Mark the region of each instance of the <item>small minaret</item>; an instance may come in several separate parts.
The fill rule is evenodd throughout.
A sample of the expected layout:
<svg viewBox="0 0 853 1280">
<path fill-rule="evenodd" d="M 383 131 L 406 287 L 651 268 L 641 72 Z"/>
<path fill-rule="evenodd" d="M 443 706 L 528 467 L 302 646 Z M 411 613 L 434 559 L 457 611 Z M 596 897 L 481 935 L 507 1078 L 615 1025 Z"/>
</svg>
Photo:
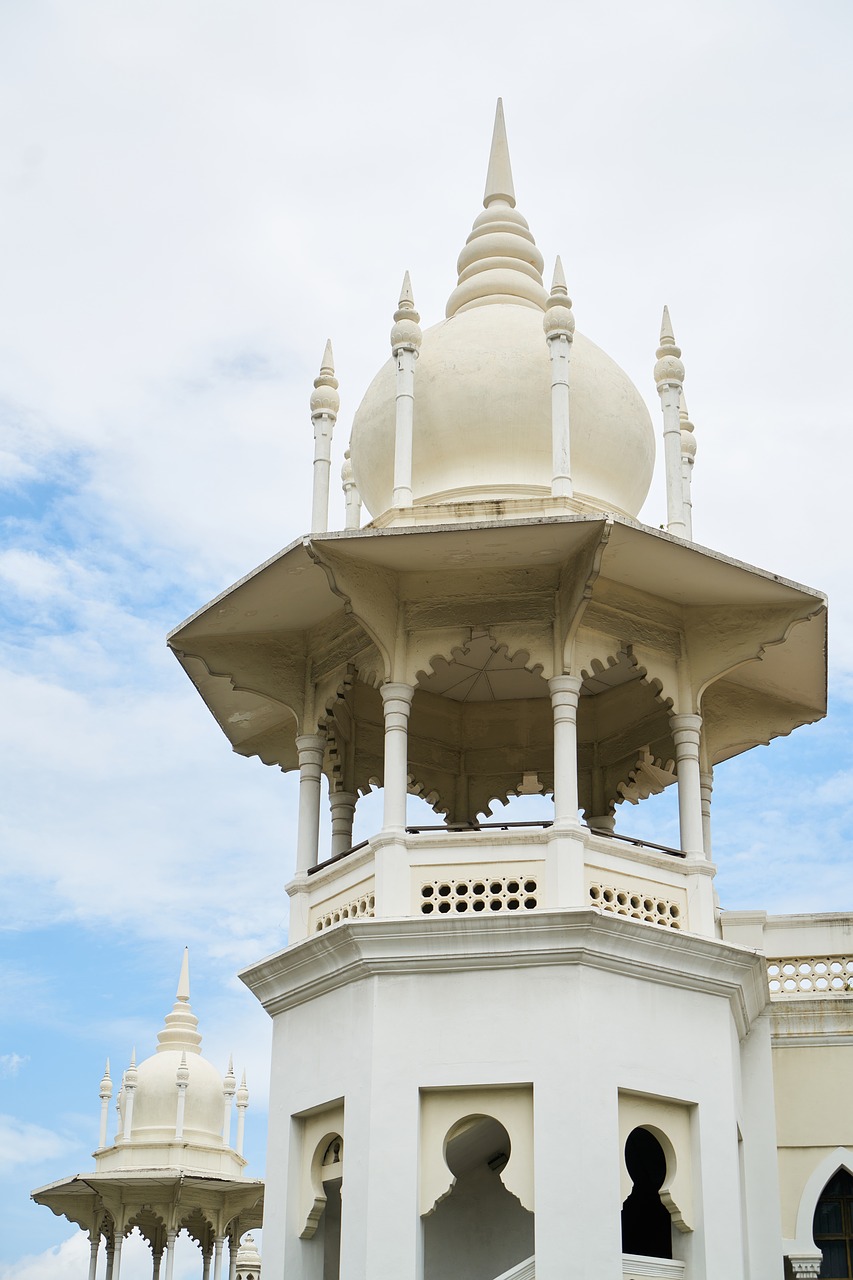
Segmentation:
<svg viewBox="0 0 853 1280">
<path fill-rule="evenodd" d="M 313 494 L 311 528 L 311 534 L 327 532 L 328 518 L 332 437 L 340 403 L 337 389 L 339 384 L 334 375 L 334 365 L 331 341 L 327 340 L 319 375 L 314 381 L 314 390 L 310 398 L 311 417 L 314 429 Z"/>
<path fill-rule="evenodd" d="M 664 424 L 664 452 L 667 500 L 667 532 L 680 537 L 688 536 L 685 523 L 682 476 L 680 402 L 684 372 L 680 348 L 676 345 L 667 306 L 663 310 L 660 340 L 654 374 L 662 405 Z"/>
<path fill-rule="evenodd" d="M 422 332 L 419 325 L 420 317 L 414 306 L 410 277 L 407 270 L 404 277 L 398 307 L 394 314 L 395 323 L 391 332 L 391 345 L 396 364 L 396 416 L 393 507 L 408 508 L 412 506 L 412 478 L 414 383 L 415 365 L 422 340 Z"/>
<path fill-rule="evenodd" d="M 224 1100 L 223 1119 L 223 1127 L 222 1131 L 223 1143 L 226 1147 L 230 1145 L 231 1116 L 232 1104 L 236 1089 L 236 1080 L 233 1067 L 233 1055 L 229 1057 L 228 1070 L 223 1082 L 223 1096 Z"/>
<path fill-rule="evenodd" d="M 246 1072 L 244 1068 L 242 1075 L 241 1082 L 236 1094 L 236 1103 L 238 1112 L 237 1133 L 235 1149 L 238 1155 L 243 1156 L 245 1117 L 249 1102 L 249 1093 L 246 1083 Z"/>
<path fill-rule="evenodd" d="M 260 1280 L 261 1267 L 262 1263 L 261 1258 L 252 1234 L 247 1234 L 240 1245 L 236 1257 L 236 1280 Z"/>
<path fill-rule="evenodd" d="M 183 1136 L 183 1131 L 187 1089 L 189 1082 L 189 1070 L 187 1062 L 186 1052 L 184 1049 L 176 1074 L 176 1080 L 178 1095 L 176 1118 L 176 1139 L 181 1140 Z"/>
<path fill-rule="evenodd" d="M 123 1087 L 126 1095 L 123 1130 L 123 1141 L 130 1141 L 132 1137 L 132 1123 L 135 1092 L 138 1081 L 138 1075 L 136 1063 L 136 1051 L 135 1046 L 132 1051 L 130 1063 L 124 1074 Z"/>
<path fill-rule="evenodd" d="M 682 494 L 686 538 L 692 539 L 692 496 L 691 492 L 692 472 L 697 448 L 693 425 L 689 419 L 686 399 L 682 390 L 680 410 L 680 430 Z"/>
<path fill-rule="evenodd" d="M 102 1149 L 106 1147 L 107 1137 L 109 1101 L 113 1091 L 113 1086 L 110 1074 L 110 1061 L 107 1057 L 105 1071 L 99 1086 L 99 1095 L 101 1104 L 100 1117 L 100 1126 L 98 1148 Z"/>
<path fill-rule="evenodd" d="M 355 482 L 351 457 L 349 448 L 345 452 L 341 474 L 342 486 L 345 498 L 345 529 L 359 529 L 361 522 L 361 498 Z"/>
<path fill-rule="evenodd" d="M 547 301 L 543 324 L 549 351 L 551 370 L 552 442 L 552 470 L 551 495 L 557 497 L 571 497 L 573 493 L 570 450 L 570 400 L 569 367 L 575 323 L 560 256 L 557 256 L 550 296 Z"/>
</svg>

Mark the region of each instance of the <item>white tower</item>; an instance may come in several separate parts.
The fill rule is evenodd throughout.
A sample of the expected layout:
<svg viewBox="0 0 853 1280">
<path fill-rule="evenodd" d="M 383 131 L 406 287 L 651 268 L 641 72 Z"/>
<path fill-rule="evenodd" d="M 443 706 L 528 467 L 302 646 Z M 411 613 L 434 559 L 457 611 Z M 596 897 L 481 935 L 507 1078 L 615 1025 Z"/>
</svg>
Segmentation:
<svg viewBox="0 0 853 1280">
<path fill-rule="evenodd" d="M 483 205 L 461 255 L 445 321 L 399 342 L 368 388 L 353 423 L 346 479 L 370 513 L 370 524 L 299 540 L 174 632 L 169 642 L 237 751 L 301 773 L 297 873 L 291 883 L 290 946 L 241 975 L 275 1021 L 263 1265 L 282 1280 L 412 1280 L 656 1276 L 733 1280 L 781 1275 L 782 1256 L 766 969 L 758 952 L 723 940 L 714 901 L 709 829 L 712 766 L 824 714 L 825 599 L 815 592 L 637 522 L 654 467 L 654 433 L 644 399 L 617 365 L 576 329 L 561 269 L 549 295 L 542 282 L 543 259 L 516 204 L 502 112 L 499 104 Z M 614 830 L 616 812 L 672 785 L 679 791 L 679 848 L 632 839 Z M 553 817 L 531 826 L 488 821 L 491 801 L 533 790 L 553 795 Z M 344 843 L 353 801 L 379 780 L 385 788 L 383 827 L 356 848 Z M 683 432 L 673 361 L 659 369 L 667 432 Z M 672 464 L 673 529 L 685 534 L 681 439 Z M 406 797 L 416 792 L 437 810 L 435 826 L 406 827 Z M 336 820 L 333 849 L 317 847 L 323 776 Z M 397 323 L 416 324 L 405 289 Z"/>
</svg>

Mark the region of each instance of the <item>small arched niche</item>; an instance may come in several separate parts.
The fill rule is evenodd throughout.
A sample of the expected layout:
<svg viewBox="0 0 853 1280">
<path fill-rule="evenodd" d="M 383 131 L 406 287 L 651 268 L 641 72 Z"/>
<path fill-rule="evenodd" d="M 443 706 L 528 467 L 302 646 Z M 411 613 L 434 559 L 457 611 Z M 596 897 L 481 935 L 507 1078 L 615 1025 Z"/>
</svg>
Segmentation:
<svg viewBox="0 0 853 1280">
<path fill-rule="evenodd" d="M 453 1177 L 451 1189 L 424 1219 L 424 1280 L 445 1280 L 450 1276 L 464 1276 L 466 1280 L 491 1280 L 534 1254 L 534 1216 L 504 1184 L 500 1176 L 511 1156 L 511 1139 L 502 1122 L 489 1115 L 474 1114 L 457 1121 L 446 1134 L 444 1141 L 444 1160 Z"/>
<path fill-rule="evenodd" d="M 623 1203 L 621 1214 L 622 1246 L 623 1253 L 663 1259 L 673 1259 L 671 1216 L 661 1197 L 660 1192 L 667 1180 L 667 1154 L 655 1134 L 645 1127 L 636 1127 L 628 1136 L 624 1151 L 625 1163 L 633 1185 L 630 1194 Z"/>
</svg>

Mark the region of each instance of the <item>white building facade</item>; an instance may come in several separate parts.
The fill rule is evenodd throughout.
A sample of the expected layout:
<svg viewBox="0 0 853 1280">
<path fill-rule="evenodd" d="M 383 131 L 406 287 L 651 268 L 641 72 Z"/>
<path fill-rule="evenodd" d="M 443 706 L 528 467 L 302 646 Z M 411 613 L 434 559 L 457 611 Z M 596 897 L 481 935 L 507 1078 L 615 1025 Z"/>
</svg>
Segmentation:
<svg viewBox="0 0 853 1280">
<path fill-rule="evenodd" d="M 390 354 L 356 412 L 344 472 L 346 528 L 328 531 L 331 441 L 340 402 L 330 344 L 310 401 L 315 440 L 312 530 L 179 627 L 168 641 L 236 750 L 301 775 L 289 946 L 241 975 L 274 1019 L 272 1082 L 264 1227 L 264 1274 L 282 1280 L 462 1280 L 657 1277 L 721 1280 L 850 1275 L 852 1128 L 840 1099 L 852 1029 L 851 919 L 720 912 L 713 890 L 711 815 L 714 766 L 826 713 L 826 601 L 819 592 L 697 546 L 692 540 L 693 430 L 682 397 L 684 365 L 665 311 L 654 375 L 662 406 L 668 525 L 663 531 L 637 521 L 654 468 L 655 434 L 644 400 L 616 364 L 578 331 L 559 259 L 548 291 L 540 252 L 516 204 L 500 105 L 483 206 L 461 255 L 445 321 L 422 331 L 408 275 L 394 316 Z M 616 830 L 616 813 L 670 786 L 678 789 L 679 848 L 629 839 Z M 553 815 L 534 825 L 489 821 L 490 803 L 526 793 L 553 796 Z M 360 795 L 384 788 L 382 829 L 353 848 L 353 814 Z M 435 808 L 435 824 L 407 827 L 406 800 L 414 792 Z M 331 848 L 318 847 L 324 788 L 331 808 Z"/>
</svg>

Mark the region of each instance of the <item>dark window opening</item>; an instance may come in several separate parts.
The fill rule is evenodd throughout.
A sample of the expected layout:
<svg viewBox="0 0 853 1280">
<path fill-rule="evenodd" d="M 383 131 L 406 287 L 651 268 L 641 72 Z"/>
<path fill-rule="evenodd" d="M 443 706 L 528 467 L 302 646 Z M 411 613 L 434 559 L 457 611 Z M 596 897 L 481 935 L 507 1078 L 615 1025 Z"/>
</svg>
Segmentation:
<svg viewBox="0 0 853 1280">
<path fill-rule="evenodd" d="M 813 1235 L 816 1246 L 822 1250 L 823 1258 L 819 1275 L 822 1280 L 853 1280 L 853 1178 L 847 1170 L 841 1169 L 827 1184 L 818 1202 L 813 1219 Z"/>
<path fill-rule="evenodd" d="M 670 1215 L 658 1194 L 666 1176 L 666 1156 L 659 1142 L 647 1129 L 637 1128 L 628 1137 L 625 1148 L 625 1162 L 634 1187 L 622 1206 L 622 1252 L 672 1260 L 672 1231 Z"/>
</svg>

